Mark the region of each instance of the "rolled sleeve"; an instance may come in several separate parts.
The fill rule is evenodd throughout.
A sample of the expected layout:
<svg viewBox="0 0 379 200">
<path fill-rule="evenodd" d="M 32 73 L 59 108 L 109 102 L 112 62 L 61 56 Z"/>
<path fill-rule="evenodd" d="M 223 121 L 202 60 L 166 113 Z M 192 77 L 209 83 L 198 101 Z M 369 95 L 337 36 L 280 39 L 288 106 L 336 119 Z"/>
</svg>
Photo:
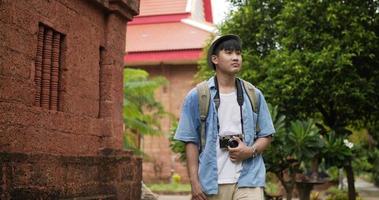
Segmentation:
<svg viewBox="0 0 379 200">
<path fill-rule="evenodd" d="M 175 134 L 174 139 L 179 140 L 185 142 L 193 142 L 197 144 L 199 143 L 199 136 L 198 132 L 199 128 L 198 104 L 197 94 L 195 90 L 191 90 L 186 97 L 183 104 L 180 118 L 177 129 Z"/>
<path fill-rule="evenodd" d="M 275 132 L 274 126 L 272 120 L 267 104 L 264 97 L 262 93 L 258 89 L 259 101 L 259 106 L 258 123 L 260 130 L 257 134 L 258 137 L 265 137 L 271 135 L 273 135 Z"/>
</svg>

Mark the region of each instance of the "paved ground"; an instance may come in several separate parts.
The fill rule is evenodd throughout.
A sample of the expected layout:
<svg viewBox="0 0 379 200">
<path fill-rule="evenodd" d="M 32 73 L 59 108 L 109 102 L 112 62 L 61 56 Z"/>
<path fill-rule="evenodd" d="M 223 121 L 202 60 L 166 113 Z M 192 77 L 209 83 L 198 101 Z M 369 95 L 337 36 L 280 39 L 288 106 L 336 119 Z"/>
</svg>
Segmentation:
<svg viewBox="0 0 379 200">
<path fill-rule="evenodd" d="M 372 183 L 369 183 L 361 179 L 357 179 L 355 183 L 356 189 L 358 191 L 361 196 L 363 200 L 379 200 L 379 188 L 374 186 Z M 190 196 L 188 195 L 184 196 L 174 195 L 159 195 L 158 200 L 190 200 Z"/>
<path fill-rule="evenodd" d="M 355 185 L 356 189 L 361 196 L 364 200 L 379 200 L 379 188 L 375 186 L 371 183 L 365 181 L 361 179 L 357 179 L 355 182 Z"/>
<path fill-rule="evenodd" d="M 173 195 L 159 195 L 158 200 L 190 200 L 190 196 L 189 195 L 185 196 Z"/>
</svg>

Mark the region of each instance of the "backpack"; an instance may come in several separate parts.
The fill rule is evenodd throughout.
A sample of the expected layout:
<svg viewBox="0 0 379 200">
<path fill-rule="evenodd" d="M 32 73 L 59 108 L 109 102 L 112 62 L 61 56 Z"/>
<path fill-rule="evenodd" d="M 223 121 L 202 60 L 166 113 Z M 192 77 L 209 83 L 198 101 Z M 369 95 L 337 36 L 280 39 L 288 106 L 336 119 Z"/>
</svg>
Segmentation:
<svg viewBox="0 0 379 200">
<path fill-rule="evenodd" d="M 199 148 L 201 153 L 202 150 L 205 146 L 205 126 L 210 104 L 210 92 L 207 81 L 202 81 L 201 83 L 197 84 L 196 89 L 198 94 L 199 108 L 201 126 L 200 129 L 200 143 Z M 252 108 L 255 113 L 259 114 L 258 101 L 257 96 L 255 90 L 255 86 L 248 82 L 244 80 L 240 79 L 242 83 L 242 86 L 245 90 L 249 98 Z M 256 128 L 257 133 L 260 129 L 257 121 Z"/>
</svg>

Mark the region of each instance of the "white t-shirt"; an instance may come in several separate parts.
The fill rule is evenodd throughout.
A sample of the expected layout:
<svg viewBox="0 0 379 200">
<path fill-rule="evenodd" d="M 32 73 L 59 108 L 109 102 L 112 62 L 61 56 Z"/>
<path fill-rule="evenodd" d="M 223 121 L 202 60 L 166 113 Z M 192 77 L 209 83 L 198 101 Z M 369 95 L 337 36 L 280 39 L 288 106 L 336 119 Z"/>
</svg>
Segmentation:
<svg viewBox="0 0 379 200">
<path fill-rule="evenodd" d="M 242 133 L 241 126 L 241 121 L 240 108 L 237 102 L 237 95 L 235 91 L 227 94 L 220 93 L 220 105 L 218 109 L 218 114 L 219 122 L 220 126 L 219 135 L 223 136 L 226 135 L 236 135 Z M 242 168 L 242 162 L 231 162 L 228 151 L 219 147 L 219 137 L 218 137 L 216 146 L 217 150 L 217 158 L 218 180 L 218 184 L 228 184 L 237 182 Z"/>
</svg>

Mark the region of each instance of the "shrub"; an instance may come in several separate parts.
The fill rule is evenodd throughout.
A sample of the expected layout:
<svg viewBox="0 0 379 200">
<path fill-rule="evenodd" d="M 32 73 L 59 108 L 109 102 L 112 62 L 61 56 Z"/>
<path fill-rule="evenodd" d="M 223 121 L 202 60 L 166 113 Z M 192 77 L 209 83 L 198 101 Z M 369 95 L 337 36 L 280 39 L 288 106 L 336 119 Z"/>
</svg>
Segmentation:
<svg viewBox="0 0 379 200">
<path fill-rule="evenodd" d="M 172 175 L 172 180 L 174 184 L 179 184 L 181 181 L 181 176 L 179 174 L 175 173 Z"/>
<path fill-rule="evenodd" d="M 330 187 L 332 188 L 328 189 L 327 193 L 328 195 L 325 200 L 346 200 L 350 199 L 348 197 L 348 192 L 345 190 L 341 190 L 336 187 Z M 358 200 L 362 200 L 362 198 L 360 197 L 355 198 Z"/>
<path fill-rule="evenodd" d="M 329 189 L 328 192 L 329 195 L 326 198 L 326 200 L 348 200 L 348 196 L 347 191 L 338 189 L 339 188 L 333 187 Z"/>
</svg>

